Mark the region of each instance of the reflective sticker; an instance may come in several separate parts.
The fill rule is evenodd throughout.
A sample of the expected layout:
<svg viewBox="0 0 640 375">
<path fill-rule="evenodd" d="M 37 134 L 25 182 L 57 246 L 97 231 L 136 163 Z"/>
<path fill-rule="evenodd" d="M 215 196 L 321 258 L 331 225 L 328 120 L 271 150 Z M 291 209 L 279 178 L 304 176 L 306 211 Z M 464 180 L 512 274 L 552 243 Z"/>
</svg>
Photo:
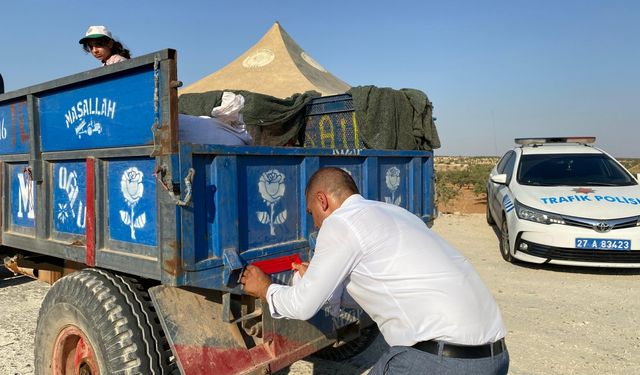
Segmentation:
<svg viewBox="0 0 640 375">
<path fill-rule="evenodd" d="M 509 212 L 514 209 L 514 205 L 508 195 L 505 195 L 503 198 L 502 202 L 506 212 Z"/>
</svg>

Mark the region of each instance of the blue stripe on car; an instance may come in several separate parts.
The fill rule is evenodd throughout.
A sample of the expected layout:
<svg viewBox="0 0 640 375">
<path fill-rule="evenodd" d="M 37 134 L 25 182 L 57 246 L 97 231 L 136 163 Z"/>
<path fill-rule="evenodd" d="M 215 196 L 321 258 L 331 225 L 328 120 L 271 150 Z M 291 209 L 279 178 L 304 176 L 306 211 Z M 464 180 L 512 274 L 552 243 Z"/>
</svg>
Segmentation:
<svg viewBox="0 0 640 375">
<path fill-rule="evenodd" d="M 509 197 L 510 196 L 505 195 L 503 198 L 502 202 L 506 212 L 511 212 L 509 211 L 513 210 L 514 206 L 512 202 Z"/>
</svg>

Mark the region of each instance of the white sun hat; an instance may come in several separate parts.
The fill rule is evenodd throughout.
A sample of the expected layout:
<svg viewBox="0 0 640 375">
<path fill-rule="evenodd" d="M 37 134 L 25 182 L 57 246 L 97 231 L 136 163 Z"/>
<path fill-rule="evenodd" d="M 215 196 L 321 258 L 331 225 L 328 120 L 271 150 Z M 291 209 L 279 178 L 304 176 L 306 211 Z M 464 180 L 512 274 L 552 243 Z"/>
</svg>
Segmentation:
<svg viewBox="0 0 640 375">
<path fill-rule="evenodd" d="M 78 42 L 82 45 L 86 40 L 104 37 L 108 37 L 109 39 L 113 39 L 111 32 L 108 30 L 106 26 L 90 26 L 86 32 L 84 37 Z"/>
</svg>

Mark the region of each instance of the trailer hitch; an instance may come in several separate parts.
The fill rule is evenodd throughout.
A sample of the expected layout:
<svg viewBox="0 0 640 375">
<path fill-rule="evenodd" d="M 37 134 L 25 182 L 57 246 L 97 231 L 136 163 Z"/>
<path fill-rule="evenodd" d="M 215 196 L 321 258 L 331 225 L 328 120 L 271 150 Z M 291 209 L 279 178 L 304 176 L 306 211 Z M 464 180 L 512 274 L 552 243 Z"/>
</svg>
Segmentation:
<svg viewBox="0 0 640 375">
<path fill-rule="evenodd" d="M 227 292 L 222 294 L 222 313 L 221 320 L 226 323 L 235 324 L 241 323 L 242 328 L 249 336 L 262 337 L 262 323 L 261 319 L 263 312 L 261 300 L 245 295 L 242 296 L 241 306 L 239 316 L 235 319 L 232 310 L 232 304 L 231 293 Z"/>
<path fill-rule="evenodd" d="M 12 257 L 5 257 L 3 260 L 4 267 L 11 271 L 15 275 L 25 275 L 34 279 L 38 279 L 38 270 L 33 268 L 27 268 L 19 266 L 19 260 L 23 257 L 19 255 L 16 255 Z"/>
</svg>

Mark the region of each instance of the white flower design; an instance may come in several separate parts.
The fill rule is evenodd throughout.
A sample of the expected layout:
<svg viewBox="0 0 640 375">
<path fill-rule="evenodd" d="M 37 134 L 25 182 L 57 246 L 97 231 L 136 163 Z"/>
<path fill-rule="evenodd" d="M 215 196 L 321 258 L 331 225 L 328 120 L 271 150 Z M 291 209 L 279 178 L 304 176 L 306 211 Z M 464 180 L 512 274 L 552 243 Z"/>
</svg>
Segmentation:
<svg viewBox="0 0 640 375">
<path fill-rule="evenodd" d="M 401 196 L 395 197 L 395 193 L 398 188 L 400 184 L 400 170 L 395 166 L 390 168 L 386 170 L 385 180 L 387 188 L 391 191 L 391 197 L 385 197 L 385 202 L 394 204 L 399 206 L 401 202 Z"/>
<path fill-rule="evenodd" d="M 144 192 L 144 186 L 142 183 L 143 173 L 135 167 L 130 167 L 123 173 L 121 181 L 121 188 L 123 195 L 125 199 L 129 205 L 135 205 L 142 196 Z"/>
<path fill-rule="evenodd" d="M 386 173 L 385 179 L 387 187 L 392 191 L 395 192 L 399 186 L 400 182 L 400 171 L 396 166 L 389 168 Z"/>
<path fill-rule="evenodd" d="M 58 220 L 62 223 L 65 223 L 66 221 L 69 217 L 70 216 L 68 207 L 66 203 L 62 204 L 63 203 L 58 203 L 58 207 L 59 211 L 57 216 Z"/>
<path fill-rule="evenodd" d="M 284 196 L 285 188 L 285 175 L 276 169 L 272 169 L 264 173 L 263 173 L 259 179 L 259 191 L 262 197 L 266 203 L 270 204 L 274 204 Z"/>
<path fill-rule="evenodd" d="M 143 195 L 144 193 L 144 186 L 142 182 L 143 177 L 143 173 L 135 167 L 131 167 L 126 169 L 121 178 L 121 191 L 126 202 L 130 208 L 130 212 L 122 210 L 119 211 L 122 222 L 130 227 L 131 238 L 136 240 L 135 229 L 143 228 L 146 224 L 146 215 L 144 212 L 137 217 L 135 217 L 134 208 Z"/>
<path fill-rule="evenodd" d="M 285 223 L 287 216 L 287 211 L 286 209 L 275 217 L 275 204 L 284 196 L 285 190 L 285 175 L 276 169 L 271 169 L 260 176 L 258 183 L 258 190 L 263 200 L 270 208 L 270 212 L 260 211 L 256 213 L 259 221 L 263 224 L 270 224 L 270 234 L 275 237 L 275 225 Z"/>
</svg>

